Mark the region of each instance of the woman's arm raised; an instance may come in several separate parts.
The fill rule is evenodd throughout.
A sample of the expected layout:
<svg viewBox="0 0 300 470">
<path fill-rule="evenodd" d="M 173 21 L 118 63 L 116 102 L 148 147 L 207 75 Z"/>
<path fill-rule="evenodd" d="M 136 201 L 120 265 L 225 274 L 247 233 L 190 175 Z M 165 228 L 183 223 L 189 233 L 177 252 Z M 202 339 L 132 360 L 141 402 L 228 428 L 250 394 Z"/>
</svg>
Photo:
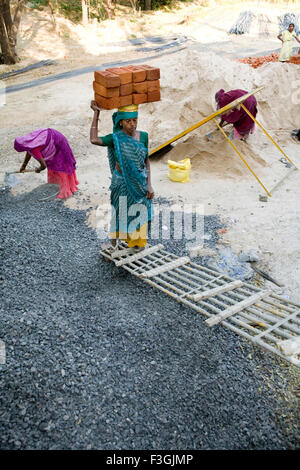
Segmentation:
<svg viewBox="0 0 300 470">
<path fill-rule="evenodd" d="M 98 121 L 100 113 L 100 111 L 97 105 L 96 101 L 91 101 L 91 108 L 94 112 L 93 120 L 92 123 L 90 131 L 90 142 L 95 145 L 101 146 L 103 145 L 102 140 L 102 139 L 98 137 Z"/>
</svg>

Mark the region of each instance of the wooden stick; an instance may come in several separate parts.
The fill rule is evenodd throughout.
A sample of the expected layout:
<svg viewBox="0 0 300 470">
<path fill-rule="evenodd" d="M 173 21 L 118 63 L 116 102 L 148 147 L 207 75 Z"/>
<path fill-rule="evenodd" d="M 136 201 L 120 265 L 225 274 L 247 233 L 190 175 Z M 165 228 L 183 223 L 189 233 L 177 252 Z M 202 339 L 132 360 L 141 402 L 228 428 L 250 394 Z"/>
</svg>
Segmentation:
<svg viewBox="0 0 300 470">
<path fill-rule="evenodd" d="M 26 171 L 26 169 L 22 172 L 18 171 L 20 170 L 16 171 L 7 172 L 6 171 L 5 176 L 9 176 L 11 174 L 17 174 L 28 173 L 35 172 L 35 169 L 27 169 Z"/>
<path fill-rule="evenodd" d="M 119 267 L 145 257 L 150 254 L 154 252 L 158 251 L 163 248 L 163 244 L 159 244 L 151 247 L 147 249 L 142 250 L 135 254 L 131 256 L 129 256 L 125 258 L 115 262 L 115 266 Z"/>
<path fill-rule="evenodd" d="M 261 347 L 267 351 L 274 353 L 284 359 L 288 361 L 294 365 L 298 367 L 300 367 L 300 360 L 292 356 L 284 356 L 284 354 L 280 352 L 274 347 L 260 339 L 256 340 L 256 344 L 260 345 Z M 237 334 L 242 336 L 252 342 L 254 342 L 254 340 L 253 336 L 252 336 L 246 332 L 225 321 L 223 324 L 228 328 Z M 233 321 L 237 324 L 239 324 L 239 320 L 234 318 L 231 320 Z"/>
<path fill-rule="evenodd" d="M 273 278 L 269 275 L 260 269 L 256 267 L 255 262 L 250 262 L 252 269 L 256 272 L 261 276 L 267 280 L 271 282 L 272 282 L 279 287 L 283 287 L 285 285 L 281 283 L 280 283 Z"/>
<path fill-rule="evenodd" d="M 206 324 L 211 327 L 219 323 L 230 316 L 231 316 L 247 307 L 248 307 L 264 297 L 269 295 L 272 291 L 261 291 L 260 293 L 256 294 L 253 295 L 243 301 L 240 302 L 228 308 L 222 312 L 206 320 Z"/>
<path fill-rule="evenodd" d="M 123 248 L 122 246 L 122 249 L 117 249 L 111 253 L 111 257 L 114 259 L 115 258 L 121 258 L 121 257 L 126 255 L 127 256 L 128 254 L 132 254 L 136 253 L 136 250 L 133 248 Z"/>
<path fill-rule="evenodd" d="M 179 266 L 186 264 L 190 261 L 189 257 L 182 257 L 170 262 L 149 270 L 139 275 L 144 278 L 149 278 L 171 270 Z"/>
<path fill-rule="evenodd" d="M 295 318 L 299 315 L 299 311 L 297 311 L 285 318 L 280 320 L 276 323 L 275 324 L 270 326 L 268 329 L 263 332 L 262 332 L 256 337 L 261 337 L 270 332 L 273 330 L 277 329 L 278 327 L 283 325 L 287 322 L 294 319 Z"/>
<path fill-rule="evenodd" d="M 203 299 L 204 299 L 221 294 L 225 292 L 229 291 L 242 286 L 243 282 L 239 280 L 238 280 L 227 284 L 198 293 L 193 295 L 189 296 L 193 301 L 197 302 Z"/>
</svg>

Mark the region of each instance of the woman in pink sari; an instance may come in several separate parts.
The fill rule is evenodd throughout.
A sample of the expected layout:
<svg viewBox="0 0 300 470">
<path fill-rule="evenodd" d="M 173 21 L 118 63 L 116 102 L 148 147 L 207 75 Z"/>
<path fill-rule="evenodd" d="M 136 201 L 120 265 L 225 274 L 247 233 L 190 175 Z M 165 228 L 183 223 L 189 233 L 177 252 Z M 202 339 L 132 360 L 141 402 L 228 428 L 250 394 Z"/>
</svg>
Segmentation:
<svg viewBox="0 0 300 470">
<path fill-rule="evenodd" d="M 255 123 L 245 111 L 241 107 L 239 110 L 236 108 L 232 110 L 221 116 L 221 120 L 220 125 L 222 127 L 228 124 L 233 124 L 234 129 L 233 134 L 233 139 L 240 139 L 245 140 L 248 138 L 249 134 L 254 132 L 255 127 Z M 226 93 L 222 88 L 216 93 L 215 98 L 217 105 L 217 109 L 221 109 L 223 107 L 227 105 L 236 99 L 249 93 L 248 92 L 240 89 L 232 90 Z M 257 114 L 257 102 L 255 96 L 249 96 L 243 103 L 244 105 L 255 118 Z"/>
<path fill-rule="evenodd" d="M 77 186 L 79 183 L 77 179 L 75 170 L 76 166 L 76 162 L 73 153 L 65 136 L 56 130 L 48 128 L 49 129 L 40 129 L 16 138 L 14 144 L 15 151 L 21 152 L 25 151 L 27 152 L 23 163 L 20 169 L 20 173 L 24 171 L 29 161 L 32 157 L 39 161 L 40 167 L 36 169 L 37 174 L 47 168 L 48 183 L 53 184 L 59 184 L 59 193 L 56 198 L 64 199 L 69 197 L 78 190 Z"/>
</svg>

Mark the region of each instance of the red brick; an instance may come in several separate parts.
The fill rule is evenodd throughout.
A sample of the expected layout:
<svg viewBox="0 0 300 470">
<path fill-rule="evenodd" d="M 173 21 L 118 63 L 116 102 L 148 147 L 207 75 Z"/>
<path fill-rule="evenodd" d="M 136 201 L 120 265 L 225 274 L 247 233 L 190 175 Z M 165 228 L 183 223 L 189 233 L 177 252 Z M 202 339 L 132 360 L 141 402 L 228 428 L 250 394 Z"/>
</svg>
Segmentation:
<svg viewBox="0 0 300 470">
<path fill-rule="evenodd" d="M 107 110 L 114 109 L 120 107 L 120 97 L 118 97 L 106 98 L 102 96 L 95 93 L 95 99 L 99 107 L 100 107 Z"/>
<path fill-rule="evenodd" d="M 290 63 L 299 64 L 300 62 L 300 54 L 298 54 L 296 55 L 291 57 L 289 61 Z"/>
<path fill-rule="evenodd" d="M 133 92 L 133 85 L 132 83 L 128 83 L 128 84 L 121 85 L 119 89 L 120 91 L 120 96 L 122 96 L 131 95 Z"/>
<path fill-rule="evenodd" d="M 147 99 L 148 102 L 160 101 L 160 92 L 161 91 L 158 90 L 154 91 L 148 92 Z"/>
<path fill-rule="evenodd" d="M 128 95 L 124 96 L 120 96 L 120 107 L 131 105 L 133 102 L 133 95 Z"/>
<path fill-rule="evenodd" d="M 141 94 L 134 94 L 132 95 L 133 99 L 133 104 L 139 104 L 146 103 L 147 101 L 147 94 L 145 93 Z"/>
<path fill-rule="evenodd" d="M 148 81 L 146 82 L 148 86 L 148 92 L 150 92 L 160 90 L 160 82 L 159 80 L 155 80 L 153 81 Z"/>
<path fill-rule="evenodd" d="M 117 75 L 120 77 L 120 81 L 121 85 L 127 84 L 132 82 L 132 71 L 131 71 L 124 67 L 120 67 L 122 68 L 112 68 L 106 69 L 107 71 Z"/>
<path fill-rule="evenodd" d="M 146 78 L 148 81 L 152 81 L 160 79 L 160 69 L 152 66 L 146 65 L 141 65 L 140 67 L 144 68 L 146 71 Z"/>
<path fill-rule="evenodd" d="M 93 84 L 94 91 L 99 95 L 100 95 L 107 98 L 116 97 L 118 97 L 120 88 L 119 87 L 111 88 L 106 88 L 100 84 L 94 81 Z"/>
<path fill-rule="evenodd" d="M 112 88 L 121 86 L 120 85 L 120 77 L 110 72 L 104 71 L 95 71 L 94 74 L 95 81 L 103 86 L 107 88 Z"/>
<path fill-rule="evenodd" d="M 145 82 L 133 83 L 133 93 L 147 93 L 148 89 L 147 81 L 143 81 Z"/>
<path fill-rule="evenodd" d="M 138 82 L 142 82 L 146 80 L 146 70 L 140 67 L 130 65 L 126 67 L 132 72 L 132 80 L 134 83 Z"/>
</svg>

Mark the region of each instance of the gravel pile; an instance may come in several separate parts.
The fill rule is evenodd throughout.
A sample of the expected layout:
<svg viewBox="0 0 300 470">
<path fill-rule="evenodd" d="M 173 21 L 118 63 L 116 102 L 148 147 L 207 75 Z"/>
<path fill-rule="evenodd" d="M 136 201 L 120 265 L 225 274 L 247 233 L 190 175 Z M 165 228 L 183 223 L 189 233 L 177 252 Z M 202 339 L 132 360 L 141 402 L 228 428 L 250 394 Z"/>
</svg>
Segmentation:
<svg viewBox="0 0 300 470">
<path fill-rule="evenodd" d="M 238 18 L 235 24 L 230 28 L 229 33 L 230 34 L 234 34 L 239 35 L 247 33 L 249 33 L 251 25 L 255 17 L 254 13 L 250 11 L 244 11 L 240 13 Z"/>
<path fill-rule="evenodd" d="M 0 449 L 284 449 L 297 447 L 295 399 L 293 394 L 289 395 L 290 403 L 288 407 L 285 398 L 291 386 L 291 374 L 296 370 L 249 344 L 223 327 L 207 328 L 201 316 L 100 258 L 96 234 L 85 225 L 86 213 L 69 210 L 59 201 L 43 203 L 37 201 L 46 195 L 47 190 L 39 188 L 27 194 L 13 198 L 8 191 L 0 191 L 0 226 L 2 259 L 0 337 L 6 344 L 6 364 L 0 366 Z"/>
</svg>

